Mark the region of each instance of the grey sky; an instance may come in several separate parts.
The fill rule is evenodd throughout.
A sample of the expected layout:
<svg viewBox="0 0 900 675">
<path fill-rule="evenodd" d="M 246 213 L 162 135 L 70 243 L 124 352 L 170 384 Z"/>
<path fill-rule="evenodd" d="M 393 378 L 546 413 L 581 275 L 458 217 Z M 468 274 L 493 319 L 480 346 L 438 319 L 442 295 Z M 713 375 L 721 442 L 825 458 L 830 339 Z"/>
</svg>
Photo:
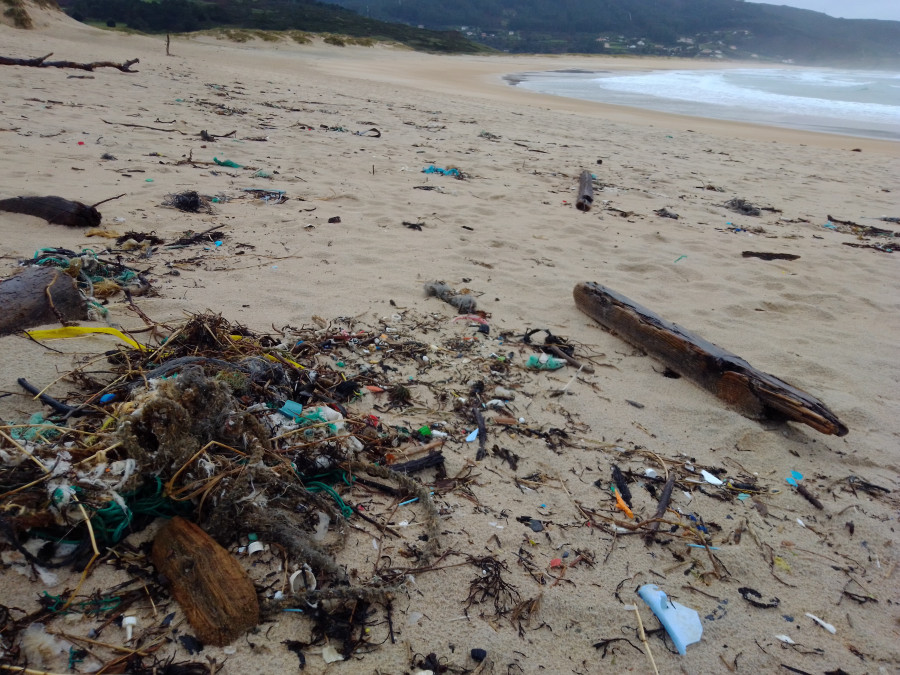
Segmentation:
<svg viewBox="0 0 900 675">
<path fill-rule="evenodd" d="M 794 7 L 822 12 L 834 17 L 845 18 L 858 18 L 892 20 L 900 21 L 900 2 L 895 0 L 787 0 L 783 2 L 769 2 L 765 4 L 788 5 Z"/>
</svg>

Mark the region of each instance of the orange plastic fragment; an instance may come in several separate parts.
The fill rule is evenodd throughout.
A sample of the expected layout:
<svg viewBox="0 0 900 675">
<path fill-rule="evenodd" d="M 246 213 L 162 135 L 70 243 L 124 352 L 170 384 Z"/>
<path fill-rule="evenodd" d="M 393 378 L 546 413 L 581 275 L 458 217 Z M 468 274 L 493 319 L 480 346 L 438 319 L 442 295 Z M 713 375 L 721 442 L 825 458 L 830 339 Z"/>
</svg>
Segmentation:
<svg viewBox="0 0 900 675">
<path fill-rule="evenodd" d="M 373 393 L 381 393 L 385 391 L 386 390 L 382 388 L 374 385 L 367 385 L 365 388 L 369 391 Z"/>
<path fill-rule="evenodd" d="M 633 513 L 617 490 L 613 486 L 612 491 L 616 500 L 616 507 L 625 513 L 629 518 L 634 519 L 635 517 Z"/>
</svg>

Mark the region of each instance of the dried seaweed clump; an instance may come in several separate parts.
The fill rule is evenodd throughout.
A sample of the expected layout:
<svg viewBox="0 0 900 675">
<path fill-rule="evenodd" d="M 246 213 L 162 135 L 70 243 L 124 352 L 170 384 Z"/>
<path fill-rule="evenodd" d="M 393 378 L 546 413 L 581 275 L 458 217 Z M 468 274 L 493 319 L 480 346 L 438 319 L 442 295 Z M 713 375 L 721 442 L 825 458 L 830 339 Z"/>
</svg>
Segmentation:
<svg viewBox="0 0 900 675">
<path fill-rule="evenodd" d="M 443 282 L 439 281 L 435 281 L 424 284 L 424 289 L 427 295 L 437 297 L 447 303 L 457 308 L 460 314 L 465 314 L 474 312 L 476 308 L 476 299 L 467 293 L 459 293 Z"/>
<path fill-rule="evenodd" d="M 761 209 L 746 200 L 739 198 L 734 198 L 725 203 L 725 207 L 734 212 L 749 216 L 761 216 Z"/>
<path fill-rule="evenodd" d="M 210 201 L 207 197 L 201 195 L 196 191 L 187 191 L 175 194 L 168 194 L 162 204 L 182 211 L 195 213 L 202 212 L 210 214 L 214 212 L 213 211 Z"/>
</svg>

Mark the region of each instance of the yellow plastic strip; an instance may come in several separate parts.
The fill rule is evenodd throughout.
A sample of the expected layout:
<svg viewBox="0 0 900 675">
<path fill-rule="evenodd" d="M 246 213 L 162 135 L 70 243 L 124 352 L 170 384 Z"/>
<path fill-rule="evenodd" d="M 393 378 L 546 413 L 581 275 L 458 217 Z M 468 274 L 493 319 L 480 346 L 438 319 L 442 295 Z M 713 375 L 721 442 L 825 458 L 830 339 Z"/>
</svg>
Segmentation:
<svg viewBox="0 0 900 675">
<path fill-rule="evenodd" d="M 145 352 L 147 349 L 119 330 L 111 327 L 64 327 L 54 329 L 26 331 L 27 335 L 36 340 L 45 339 L 59 339 L 80 337 L 91 334 L 108 334 L 117 337 L 134 348 Z"/>
</svg>

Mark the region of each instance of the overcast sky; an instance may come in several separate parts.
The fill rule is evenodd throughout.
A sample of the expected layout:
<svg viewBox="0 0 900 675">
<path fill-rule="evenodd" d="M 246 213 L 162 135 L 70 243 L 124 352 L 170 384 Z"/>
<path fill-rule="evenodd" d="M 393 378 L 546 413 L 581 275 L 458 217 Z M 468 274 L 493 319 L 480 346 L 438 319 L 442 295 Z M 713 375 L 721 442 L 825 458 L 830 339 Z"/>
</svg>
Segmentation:
<svg viewBox="0 0 900 675">
<path fill-rule="evenodd" d="M 834 17 L 847 18 L 881 19 L 900 21 L 900 0 L 786 0 L 781 2 L 771 1 L 765 4 L 784 4 L 794 7 L 822 12 Z"/>
</svg>

